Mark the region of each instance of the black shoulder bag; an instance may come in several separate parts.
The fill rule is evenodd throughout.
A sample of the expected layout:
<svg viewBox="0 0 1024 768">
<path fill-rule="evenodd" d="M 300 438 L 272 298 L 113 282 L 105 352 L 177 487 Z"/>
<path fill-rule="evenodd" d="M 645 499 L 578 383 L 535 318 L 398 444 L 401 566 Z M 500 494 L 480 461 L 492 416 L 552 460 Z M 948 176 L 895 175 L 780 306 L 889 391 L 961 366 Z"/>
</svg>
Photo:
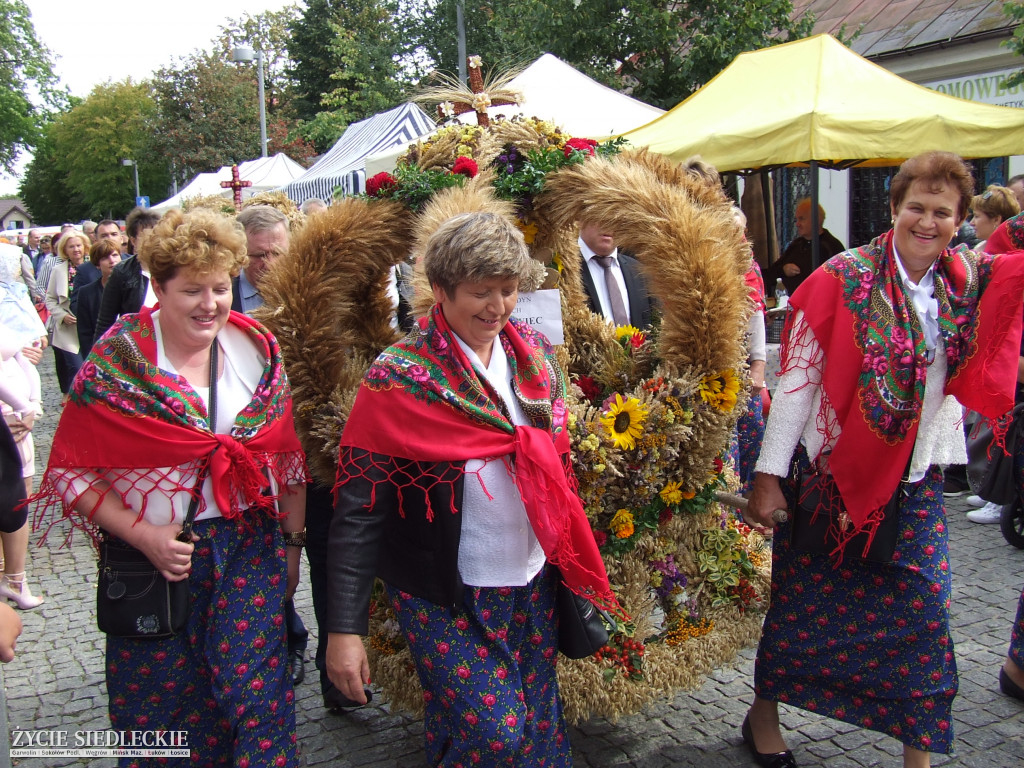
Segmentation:
<svg viewBox="0 0 1024 768">
<path fill-rule="evenodd" d="M 570 659 L 581 659 L 591 656 L 607 644 L 609 639 L 608 626 L 615 627 L 615 622 L 605 611 L 586 598 L 575 594 L 563 581 L 560 571 L 558 577 L 556 608 L 558 619 L 558 651 Z"/>
<path fill-rule="evenodd" d="M 168 581 L 140 550 L 121 540 L 104 533 L 99 546 L 99 573 L 97 593 L 97 622 L 100 630 L 109 635 L 134 639 L 161 639 L 173 636 L 185 629 L 190 613 L 190 580 Z M 191 542 L 192 529 L 209 464 L 208 458 L 199 473 L 178 541 Z M 216 431 L 217 344 L 215 340 L 210 353 L 210 390 L 209 423 L 212 430 Z"/>
<path fill-rule="evenodd" d="M 799 473 L 795 510 L 793 514 L 790 543 L 793 549 L 806 552 L 831 555 L 838 545 L 838 532 L 845 531 L 852 525 L 837 485 L 831 473 L 817 472 L 811 468 Z M 904 484 L 909 476 L 910 464 L 909 459 L 899 484 L 883 509 L 884 516 L 869 542 L 868 530 L 862 531 L 848 541 L 843 555 L 866 561 L 885 563 L 891 562 L 898 542 L 900 513 L 899 507 L 904 491 Z"/>
</svg>

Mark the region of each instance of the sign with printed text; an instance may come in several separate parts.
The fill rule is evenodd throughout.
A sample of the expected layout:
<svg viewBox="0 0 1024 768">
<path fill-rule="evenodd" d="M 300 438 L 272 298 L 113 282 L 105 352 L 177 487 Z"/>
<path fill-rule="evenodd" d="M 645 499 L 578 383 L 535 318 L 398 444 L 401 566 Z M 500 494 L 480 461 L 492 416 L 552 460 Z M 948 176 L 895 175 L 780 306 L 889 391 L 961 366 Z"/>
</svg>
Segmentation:
<svg viewBox="0 0 1024 768">
<path fill-rule="evenodd" d="M 560 345 L 564 343 L 564 335 L 561 312 L 560 294 L 558 289 L 547 289 L 533 292 L 519 294 L 517 304 L 512 313 L 512 317 L 521 322 L 526 322 L 537 331 L 543 333 L 553 345 Z"/>
</svg>

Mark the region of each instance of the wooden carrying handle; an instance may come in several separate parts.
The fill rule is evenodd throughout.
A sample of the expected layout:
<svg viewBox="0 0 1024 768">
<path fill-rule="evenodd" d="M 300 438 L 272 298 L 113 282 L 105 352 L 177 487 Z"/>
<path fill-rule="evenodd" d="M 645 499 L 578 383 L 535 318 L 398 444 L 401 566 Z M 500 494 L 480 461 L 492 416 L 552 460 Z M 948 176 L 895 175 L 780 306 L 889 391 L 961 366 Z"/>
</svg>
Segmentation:
<svg viewBox="0 0 1024 768">
<path fill-rule="evenodd" d="M 740 496 L 722 491 L 716 491 L 716 498 L 719 502 L 743 511 L 747 510 L 748 504 L 748 500 Z M 783 523 L 788 521 L 789 514 L 787 510 L 783 509 L 776 509 L 772 514 L 772 518 L 775 523 Z"/>
</svg>

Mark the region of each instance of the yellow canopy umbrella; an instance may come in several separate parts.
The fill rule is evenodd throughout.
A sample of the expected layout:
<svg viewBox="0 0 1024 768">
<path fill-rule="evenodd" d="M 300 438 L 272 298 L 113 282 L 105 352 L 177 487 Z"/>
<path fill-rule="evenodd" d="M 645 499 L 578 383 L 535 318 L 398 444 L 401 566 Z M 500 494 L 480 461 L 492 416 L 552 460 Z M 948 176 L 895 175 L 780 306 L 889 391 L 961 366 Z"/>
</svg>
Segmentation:
<svg viewBox="0 0 1024 768">
<path fill-rule="evenodd" d="M 945 95 L 911 83 L 856 54 L 829 35 L 825 34 L 742 54 L 700 90 L 662 116 L 623 135 L 633 146 L 646 146 L 679 162 L 696 153 L 722 171 L 739 171 L 812 162 L 834 168 L 895 165 L 925 150 L 947 150 L 968 158 L 1024 154 L 1024 109 L 986 105 Z"/>
</svg>

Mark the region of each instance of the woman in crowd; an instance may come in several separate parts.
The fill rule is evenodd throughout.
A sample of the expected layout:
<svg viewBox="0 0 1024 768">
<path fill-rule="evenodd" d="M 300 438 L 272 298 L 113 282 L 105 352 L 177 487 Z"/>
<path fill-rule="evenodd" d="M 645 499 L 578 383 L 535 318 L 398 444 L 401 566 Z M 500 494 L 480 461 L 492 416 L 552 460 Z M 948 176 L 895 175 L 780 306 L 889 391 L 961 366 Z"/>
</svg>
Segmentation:
<svg viewBox="0 0 1024 768">
<path fill-rule="evenodd" d="M 986 242 L 1000 224 L 1005 221 L 1020 213 L 1020 208 L 1013 190 L 997 185 L 990 185 L 983 194 L 974 196 L 970 206 L 973 213 L 971 223 L 974 227 L 979 241 L 973 249 L 980 251 L 987 251 Z"/>
<path fill-rule="evenodd" d="M 171 212 L 158 225 L 140 255 L 150 271 L 160 305 L 123 318 L 93 350 L 75 384 L 56 433 L 40 496 L 79 524 L 139 549 L 169 581 L 189 580 L 191 607 L 186 630 L 165 639 L 143 640 L 107 635 L 106 674 L 110 719 L 114 729 L 188 730 L 192 759 L 204 765 L 296 766 L 294 699 L 286 661 L 283 602 L 295 589 L 303 540 L 305 463 L 293 426 L 290 393 L 276 340 L 259 323 L 230 311 L 232 278 L 247 262 L 245 236 L 235 221 L 207 211 Z M 193 493 L 199 499 L 192 541 L 177 540 Z M 208 423 L 212 382 L 215 386 L 215 423 Z"/>
<path fill-rule="evenodd" d="M 1011 640 L 1008 655 L 999 673 L 1000 688 L 1007 695 L 1024 702 L 1024 589 L 1022 591 L 1017 608 L 1016 618 L 1011 633 Z M 1024 250 L 1024 214 L 1018 214 L 1000 224 L 988 240 L 987 247 L 989 253 L 996 254 Z M 1018 493 L 1020 498 L 1024 500 L 1024 441 L 1017 439 L 1014 465 L 1018 480 Z M 1016 402 L 1024 402 L 1024 374 L 1019 373 Z M 1019 362 L 1019 371 L 1024 372 L 1024 341 L 1022 339 Z"/>
<path fill-rule="evenodd" d="M 75 275 L 89 250 L 91 244 L 87 236 L 77 231 L 71 231 L 61 237 L 58 243 L 57 252 L 60 260 L 49 274 L 45 301 L 49 316 L 49 327 L 54 354 L 59 387 L 65 401 L 71 382 L 82 363 L 76 326 L 77 318 L 72 309 L 71 302 Z"/>
<path fill-rule="evenodd" d="M 103 293 L 115 266 L 121 262 L 121 248 L 111 240 L 104 238 L 94 243 L 89 252 L 89 261 L 100 270 L 100 278 L 79 289 L 77 305 L 77 329 L 81 355 L 83 359 L 88 356 L 96 336 L 96 324 Z"/>
<path fill-rule="evenodd" d="M 35 366 L 40 361 L 45 343 L 45 329 L 33 305 L 26 286 L 17 280 L 20 269 L 20 250 L 3 245 L 4 254 L 0 255 L 0 405 L 4 419 L 15 441 L 20 457 L 27 495 L 31 495 L 35 468 L 35 453 L 32 431 L 36 418 L 42 414 L 40 378 Z M 0 596 L 15 603 L 22 611 L 34 608 L 45 602 L 43 598 L 32 594 L 26 578 L 26 564 L 30 525 L 27 520 L 19 527 L 12 526 L 0 534 L 1 549 L 0 554 Z"/>
<path fill-rule="evenodd" d="M 538 264 L 531 259 L 519 230 L 502 216 L 474 212 L 449 219 L 430 237 L 423 260 L 436 303 L 407 338 L 384 352 L 367 373 L 343 433 L 335 514 L 329 538 L 328 582 L 330 586 L 328 673 L 345 697 L 362 702 L 369 671 L 361 636 L 368 632 L 368 609 L 374 577 L 381 577 L 416 664 L 426 703 L 426 747 L 429 765 L 572 765 L 557 688 L 555 595 L 559 577 L 573 590 L 612 607 L 614 598 L 582 505 L 571 489 L 563 377 L 546 339 L 510 318 L 520 287 L 538 283 Z"/>
<path fill-rule="evenodd" d="M 754 702 L 743 725 L 743 736 L 758 764 L 778 768 L 797 765 L 779 730 L 778 701 L 891 735 L 902 742 L 905 767 L 930 766 L 930 752 L 949 753 L 952 743 L 951 707 L 958 683 L 949 623 L 950 580 L 940 464 L 965 462 L 960 403 L 996 420 L 1011 408 L 1017 344 L 1009 319 L 1020 315 L 1023 284 L 1021 260 L 946 248 L 970 203 L 974 180 L 961 158 L 945 152 L 929 152 L 904 162 L 890 187 L 893 229 L 863 247 L 841 254 L 813 273 L 792 297 L 793 312 L 784 342 L 782 376 L 773 403 L 747 513 L 752 522 L 773 527 L 773 510 L 795 507 L 799 471 L 809 467 L 832 476 L 847 517 L 837 519 L 819 552 L 798 551 L 789 545 L 790 524 L 780 526 L 775 537 L 771 603 L 757 655 Z M 880 563 L 861 560 L 863 545 L 849 543 L 857 534 L 877 535 L 879 518 L 890 498 L 896 498 L 899 527 L 892 558 Z"/>
</svg>

